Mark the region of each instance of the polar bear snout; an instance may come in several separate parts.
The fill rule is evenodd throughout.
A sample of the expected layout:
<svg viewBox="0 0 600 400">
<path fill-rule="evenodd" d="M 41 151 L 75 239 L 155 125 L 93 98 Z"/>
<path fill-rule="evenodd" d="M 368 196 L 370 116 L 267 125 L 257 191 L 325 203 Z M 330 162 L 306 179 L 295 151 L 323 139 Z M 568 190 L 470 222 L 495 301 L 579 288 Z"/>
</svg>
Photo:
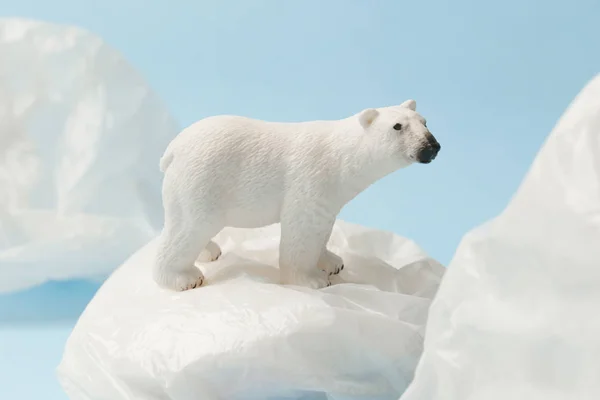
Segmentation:
<svg viewBox="0 0 600 400">
<path fill-rule="evenodd" d="M 434 136 L 428 132 L 425 137 L 425 139 L 422 144 L 418 151 L 417 155 L 417 159 L 419 163 L 427 164 L 432 162 L 435 159 L 441 148 L 441 146 Z"/>
</svg>

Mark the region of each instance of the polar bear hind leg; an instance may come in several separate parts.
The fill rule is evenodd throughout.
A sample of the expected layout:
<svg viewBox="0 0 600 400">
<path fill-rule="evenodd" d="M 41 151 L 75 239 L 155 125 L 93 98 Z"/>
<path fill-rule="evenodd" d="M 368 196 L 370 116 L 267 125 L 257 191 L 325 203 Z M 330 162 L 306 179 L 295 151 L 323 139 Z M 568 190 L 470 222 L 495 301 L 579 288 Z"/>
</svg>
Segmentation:
<svg viewBox="0 0 600 400">
<path fill-rule="evenodd" d="M 215 261 L 222 255 L 222 251 L 218 244 L 211 240 L 205 248 L 200 254 L 196 261 L 200 263 L 207 263 Z"/>
<path fill-rule="evenodd" d="M 180 227 L 171 227 L 173 228 L 163 230 L 159 238 L 155 263 L 153 273 L 154 279 L 159 286 L 169 289 L 179 291 L 187 290 L 201 286 L 204 279 L 202 272 L 198 268 L 194 266 L 194 262 L 204 247 L 199 244 L 201 240 L 200 232 Z"/>
<path fill-rule="evenodd" d="M 212 204 L 194 196 L 195 191 L 193 185 L 182 185 L 170 176 L 165 179 L 163 191 L 163 199 L 165 214 L 164 227 L 159 238 L 153 273 L 154 280 L 159 286 L 176 291 L 184 291 L 201 286 L 204 282 L 204 277 L 202 271 L 194 265 L 199 257 L 206 257 L 210 260 L 216 259 L 220 254 L 220 248 L 211 240 L 224 226 L 218 214 L 209 208 L 198 206 L 200 204 Z"/>
</svg>

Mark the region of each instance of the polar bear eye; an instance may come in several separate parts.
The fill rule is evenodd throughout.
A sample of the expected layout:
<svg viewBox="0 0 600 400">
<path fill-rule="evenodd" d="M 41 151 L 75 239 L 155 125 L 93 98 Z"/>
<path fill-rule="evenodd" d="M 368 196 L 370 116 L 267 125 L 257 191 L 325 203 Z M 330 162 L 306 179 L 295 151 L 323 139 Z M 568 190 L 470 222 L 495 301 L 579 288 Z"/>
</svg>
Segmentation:
<svg viewBox="0 0 600 400">
<path fill-rule="evenodd" d="M 394 125 L 393 128 L 394 129 L 398 131 L 400 131 L 402 129 L 402 125 L 399 123 L 398 123 Z"/>
</svg>

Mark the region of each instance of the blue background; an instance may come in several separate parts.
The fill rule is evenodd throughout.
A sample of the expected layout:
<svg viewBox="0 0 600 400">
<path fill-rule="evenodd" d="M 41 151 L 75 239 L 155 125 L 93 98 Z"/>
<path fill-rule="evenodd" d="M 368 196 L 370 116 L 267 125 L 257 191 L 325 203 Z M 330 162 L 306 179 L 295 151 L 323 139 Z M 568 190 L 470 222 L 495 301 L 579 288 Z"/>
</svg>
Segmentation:
<svg viewBox="0 0 600 400">
<path fill-rule="evenodd" d="M 207 115 L 226 113 L 283 121 L 341 118 L 365 108 L 396 104 L 413 97 L 443 149 L 434 163 L 397 172 L 375 184 L 346 207 L 340 216 L 350 221 L 396 232 L 413 239 L 433 256 L 447 265 L 464 232 L 499 213 L 509 200 L 553 125 L 582 86 L 599 71 L 600 3 L 596 0 L 575 0 L 569 3 L 555 0 L 486 2 L 474 0 L 395 1 L 389 0 L 219 1 L 65 0 L 0 0 L 0 14 L 78 25 L 97 34 L 125 55 L 162 97 L 183 126 Z M 0 399 L 64 399 L 53 373 L 70 329 L 98 286 L 90 282 L 54 283 L 20 293 L 0 296 Z"/>
</svg>

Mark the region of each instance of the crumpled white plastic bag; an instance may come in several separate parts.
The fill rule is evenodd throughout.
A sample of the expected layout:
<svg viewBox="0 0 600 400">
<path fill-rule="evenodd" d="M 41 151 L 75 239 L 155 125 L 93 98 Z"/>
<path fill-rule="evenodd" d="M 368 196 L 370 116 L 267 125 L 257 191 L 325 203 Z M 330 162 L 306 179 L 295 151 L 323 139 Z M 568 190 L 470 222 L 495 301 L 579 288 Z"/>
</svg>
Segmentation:
<svg viewBox="0 0 600 400">
<path fill-rule="evenodd" d="M 179 129 L 167 110 L 133 68 L 115 51 L 98 38 L 78 28 L 16 18 L 0 20 L 0 292 L 21 289 L 50 280 L 108 275 L 131 254 L 157 234 L 162 225 L 161 180 L 158 161 L 168 143 Z"/>
<path fill-rule="evenodd" d="M 428 257 L 415 243 L 392 234 L 337 221 L 328 247 L 345 259 L 345 267 L 337 284 L 321 290 L 279 285 L 277 268 L 279 225 L 250 230 L 226 228 L 214 239 L 224 250 L 219 261 L 201 266 L 208 281 L 203 287 L 185 292 L 162 290 L 152 281 L 151 266 L 155 249 L 154 240 L 135 254 L 105 282 L 80 318 L 68 341 L 58 370 L 61 383 L 72 400 L 249 400 L 290 399 L 372 400 L 397 399 L 409 383 L 422 350 L 422 338 L 429 306 L 445 270 L 439 263 Z"/>
<path fill-rule="evenodd" d="M 494 220 L 466 235 L 459 247 L 430 310 L 424 353 L 414 381 L 401 400 L 600 400 L 600 74 L 581 92 L 560 120 L 538 155 L 518 191 L 504 212 Z"/>
</svg>

